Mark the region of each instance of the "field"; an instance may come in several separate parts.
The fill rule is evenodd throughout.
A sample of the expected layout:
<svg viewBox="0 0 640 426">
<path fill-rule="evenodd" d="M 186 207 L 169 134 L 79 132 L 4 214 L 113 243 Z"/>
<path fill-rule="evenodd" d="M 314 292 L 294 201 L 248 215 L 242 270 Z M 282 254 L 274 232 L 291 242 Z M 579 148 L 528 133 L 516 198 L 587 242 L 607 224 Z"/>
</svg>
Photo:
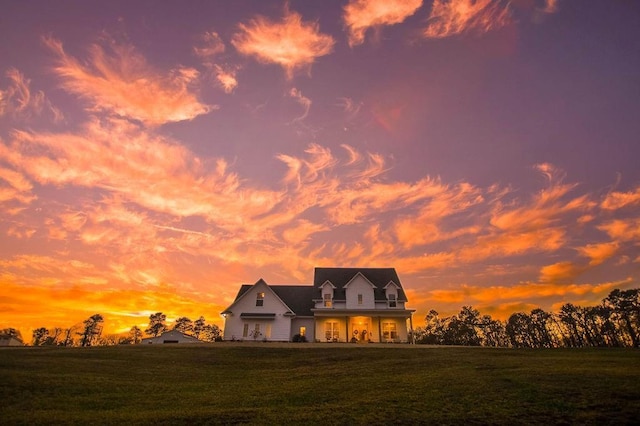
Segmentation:
<svg viewBox="0 0 640 426">
<path fill-rule="evenodd" d="M 632 424 L 640 418 L 640 351 L 630 349 L 528 350 L 409 346 L 278 344 L 262 343 L 248 344 L 220 343 L 211 345 L 133 346 L 82 348 L 9 348 L 0 350 L 0 422 L 4 424 L 290 424 L 576 424 Z"/>
</svg>

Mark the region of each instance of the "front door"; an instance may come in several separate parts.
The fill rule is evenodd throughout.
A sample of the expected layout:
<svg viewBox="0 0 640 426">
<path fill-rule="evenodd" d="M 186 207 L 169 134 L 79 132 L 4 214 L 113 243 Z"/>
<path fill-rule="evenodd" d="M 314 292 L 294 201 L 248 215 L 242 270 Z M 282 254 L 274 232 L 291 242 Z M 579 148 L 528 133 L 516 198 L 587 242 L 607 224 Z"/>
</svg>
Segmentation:
<svg viewBox="0 0 640 426">
<path fill-rule="evenodd" d="M 351 325 L 352 334 L 351 339 L 353 341 L 363 342 L 367 342 L 371 340 L 370 331 L 370 323 L 369 318 L 361 317 L 352 318 Z"/>
</svg>

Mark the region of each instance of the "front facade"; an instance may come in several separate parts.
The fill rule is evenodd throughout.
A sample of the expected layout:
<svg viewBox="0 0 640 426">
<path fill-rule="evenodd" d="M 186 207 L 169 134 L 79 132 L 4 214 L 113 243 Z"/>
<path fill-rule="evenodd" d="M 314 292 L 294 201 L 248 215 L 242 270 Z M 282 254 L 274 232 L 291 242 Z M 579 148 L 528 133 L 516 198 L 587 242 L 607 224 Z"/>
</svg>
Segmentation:
<svg viewBox="0 0 640 426">
<path fill-rule="evenodd" d="M 179 331 L 174 329 L 174 330 L 167 331 L 158 336 L 154 337 L 150 337 L 142 339 L 141 344 L 173 344 L 196 343 L 202 343 L 200 340 L 192 336 L 187 335 Z"/>
<path fill-rule="evenodd" d="M 270 285 L 261 279 L 253 285 L 243 285 L 232 305 L 222 313 L 225 317 L 224 340 L 289 341 L 303 338 L 308 341 L 327 342 L 409 342 L 412 327 L 411 316 L 414 311 L 406 308 L 407 299 L 395 269 L 391 268 L 315 268 L 314 285 Z"/>
</svg>

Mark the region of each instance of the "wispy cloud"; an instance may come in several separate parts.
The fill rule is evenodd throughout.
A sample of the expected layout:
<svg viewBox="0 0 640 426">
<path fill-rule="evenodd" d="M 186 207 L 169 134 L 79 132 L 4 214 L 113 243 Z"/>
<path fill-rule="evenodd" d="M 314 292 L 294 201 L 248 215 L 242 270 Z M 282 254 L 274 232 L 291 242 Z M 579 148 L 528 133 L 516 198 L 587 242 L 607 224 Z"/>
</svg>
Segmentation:
<svg viewBox="0 0 640 426">
<path fill-rule="evenodd" d="M 237 71 L 237 67 L 214 65 L 213 69 L 215 73 L 217 81 L 222 88 L 225 93 L 229 94 L 233 92 L 238 85 L 238 82 L 236 77 Z"/>
<path fill-rule="evenodd" d="M 312 22 L 303 22 L 300 14 L 286 10 L 283 18 L 279 23 L 262 16 L 258 16 L 245 24 L 239 24 L 239 32 L 234 35 L 232 43 L 241 54 L 255 57 L 259 62 L 277 64 L 284 68 L 288 77 L 292 78 L 294 72 L 299 69 L 309 69 L 316 59 L 332 52 L 335 41 L 331 36 L 320 32 L 318 23 Z"/>
<path fill-rule="evenodd" d="M 304 120 L 307 116 L 312 103 L 311 99 L 308 98 L 302 95 L 302 92 L 296 88 L 291 88 L 288 94 L 291 98 L 295 99 L 303 108 L 303 114 L 293 119 L 292 123 L 298 121 Z"/>
<path fill-rule="evenodd" d="M 53 69 L 63 80 L 63 88 L 89 101 L 89 111 L 102 111 L 121 117 L 140 121 L 153 126 L 171 122 L 190 120 L 215 108 L 201 103 L 194 90 L 198 80 L 198 72 L 191 68 L 177 68 L 164 75 L 151 67 L 143 56 L 131 45 L 119 44 L 109 39 L 104 40 L 102 44 L 91 44 L 88 59 L 81 61 L 66 53 L 61 42 L 53 38 L 44 38 L 44 42 L 57 57 L 57 64 Z"/>
<path fill-rule="evenodd" d="M 413 15 L 422 5 L 422 0 L 350 0 L 348 4 L 344 7 L 344 21 L 349 30 L 348 38 L 350 47 L 364 43 L 366 31 L 371 28 L 375 28 L 402 23 L 407 18 Z"/>
<path fill-rule="evenodd" d="M 15 118 L 29 119 L 46 113 L 54 123 L 59 123 L 64 120 L 64 116 L 62 112 L 52 104 L 42 91 L 33 92 L 30 87 L 31 81 L 15 68 L 11 68 L 6 72 L 6 76 L 9 80 L 9 86 L 4 90 L 0 90 L 0 117 L 4 115 L 10 115 Z"/>
<path fill-rule="evenodd" d="M 225 45 L 221 38 L 217 32 L 210 31 L 205 33 L 202 37 L 202 45 L 200 46 L 194 47 L 194 53 L 198 56 L 204 60 L 208 62 L 212 60 L 216 56 L 224 52 L 225 50 Z"/>
<path fill-rule="evenodd" d="M 93 121 L 86 125 L 81 134 L 39 134 L 27 132 L 16 132 L 11 149 L 4 152 L 5 159 L 21 169 L 35 180 L 46 185 L 70 185 L 108 190 L 144 207 L 156 211 L 169 213 L 179 217 L 202 216 L 214 222 L 219 226 L 236 226 L 244 215 L 260 215 L 271 209 L 279 196 L 275 193 L 261 190 L 243 189 L 237 176 L 228 172 L 226 162 L 220 159 L 212 172 L 205 170 L 201 160 L 183 147 L 164 138 L 148 134 L 134 124 L 121 120 Z"/>
<path fill-rule="evenodd" d="M 465 33 L 472 33 L 481 34 L 507 25 L 513 20 L 507 3 L 502 0 L 434 0 L 426 29 L 424 31 L 424 36 L 428 38 L 443 38 Z"/>
<path fill-rule="evenodd" d="M 640 204 L 640 186 L 635 189 L 636 190 L 625 192 L 610 192 L 602 202 L 601 207 L 606 210 L 616 210 L 624 207 L 633 205 Z"/>
</svg>

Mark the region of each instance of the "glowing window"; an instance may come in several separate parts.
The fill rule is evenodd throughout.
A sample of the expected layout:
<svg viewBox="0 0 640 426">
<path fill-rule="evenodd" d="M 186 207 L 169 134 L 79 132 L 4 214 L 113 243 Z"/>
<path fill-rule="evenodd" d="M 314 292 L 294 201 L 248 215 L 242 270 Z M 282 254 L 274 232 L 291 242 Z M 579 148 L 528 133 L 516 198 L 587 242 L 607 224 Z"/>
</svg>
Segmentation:
<svg viewBox="0 0 640 426">
<path fill-rule="evenodd" d="M 323 295 L 324 303 L 324 307 L 332 307 L 332 295 L 328 293 L 327 293 Z"/>
</svg>

